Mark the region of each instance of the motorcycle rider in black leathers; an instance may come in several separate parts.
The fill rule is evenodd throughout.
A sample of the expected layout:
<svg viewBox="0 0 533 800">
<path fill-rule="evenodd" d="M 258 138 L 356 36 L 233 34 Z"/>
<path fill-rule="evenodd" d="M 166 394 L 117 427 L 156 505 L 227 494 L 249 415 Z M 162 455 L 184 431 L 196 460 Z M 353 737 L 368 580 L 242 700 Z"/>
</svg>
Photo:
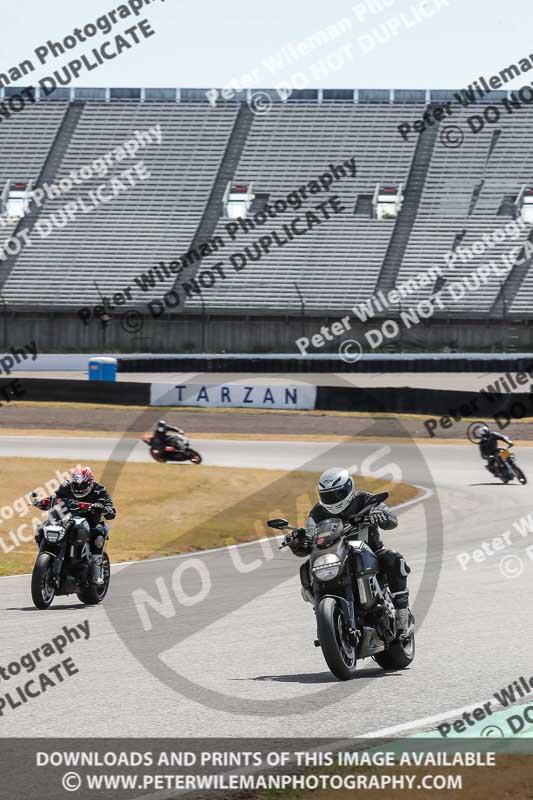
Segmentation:
<svg viewBox="0 0 533 800">
<path fill-rule="evenodd" d="M 312 509 L 307 520 L 305 531 L 297 533 L 289 545 L 294 554 L 301 557 L 308 556 L 311 550 L 312 532 L 317 523 L 328 518 L 335 517 L 347 522 L 367 505 L 374 495 L 365 491 L 356 491 L 353 479 L 345 468 L 331 468 L 322 474 L 319 480 L 318 489 L 320 500 Z M 382 571 L 386 574 L 390 591 L 397 613 L 398 631 L 400 635 L 407 631 L 409 623 L 409 594 L 407 584 L 407 579 L 410 569 L 401 553 L 386 547 L 380 537 L 379 529 L 391 530 L 397 527 L 398 521 L 396 517 L 385 504 L 382 503 L 373 507 L 368 515 L 370 522 L 368 544 L 378 558 Z"/>
<path fill-rule="evenodd" d="M 170 425 L 164 420 L 159 420 L 155 427 L 151 446 L 164 458 L 165 452 L 165 447 L 170 446 L 175 447 L 179 450 L 184 449 L 186 440 L 182 429 Z"/>
<path fill-rule="evenodd" d="M 478 430 L 480 454 L 482 458 L 489 462 L 484 466 L 494 475 L 495 460 L 498 455 L 498 441 L 502 441 L 509 446 L 513 444 L 512 440 L 500 433 L 494 431 L 490 431 L 487 426 L 483 426 Z"/>
<path fill-rule="evenodd" d="M 33 505 L 43 510 L 47 510 L 59 501 L 60 513 L 62 508 L 86 519 L 89 525 L 91 536 L 90 546 L 91 550 L 88 579 L 94 586 L 103 584 L 102 565 L 102 555 L 107 535 L 107 530 L 101 520 L 102 516 L 107 520 L 113 520 L 116 516 L 116 511 L 113 505 L 111 497 L 103 485 L 97 483 L 90 467 L 78 465 L 70 471 L 70 478 L 59 486 L 55 493 L 49 497 L 41 499 L 33 498 Z M 80 502 L 89 503 L 90 507 L 87 510 L 80 508 Z M 42 535 L 38 532 L 35 540 L 39 543 Z"/>
</svg>

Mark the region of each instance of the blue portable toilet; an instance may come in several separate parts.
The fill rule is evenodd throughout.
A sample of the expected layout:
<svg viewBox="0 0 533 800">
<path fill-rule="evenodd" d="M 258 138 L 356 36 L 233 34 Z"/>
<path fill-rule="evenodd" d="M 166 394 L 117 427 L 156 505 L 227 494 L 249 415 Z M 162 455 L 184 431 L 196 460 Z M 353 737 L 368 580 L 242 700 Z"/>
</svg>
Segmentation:
<svg viewBox="0 0 533 800">
<path fill-rule="evenodd" d="M 89 380 L 96 381 L 116 381 L 117 367 L 117 359 L 112 357 L 98 357 L 90 360 L 88 372 L 89 374 Z"/>
</svg>

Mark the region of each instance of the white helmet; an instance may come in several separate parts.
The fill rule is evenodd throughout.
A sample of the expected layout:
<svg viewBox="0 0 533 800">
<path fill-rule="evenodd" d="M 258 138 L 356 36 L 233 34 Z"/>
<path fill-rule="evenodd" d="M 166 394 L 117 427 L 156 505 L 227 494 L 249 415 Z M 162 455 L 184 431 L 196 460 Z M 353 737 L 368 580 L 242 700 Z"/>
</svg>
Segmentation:
<svg viewBox="0 0 533 800">
<path fill-rule="evenodd" d="M 340 468 L 330 468 L 321 475 L 318 484 L 318 489 L 320 500 L 322 507 L 332 514 L 339 514 L 346 509 L 355 497 L 355 490 L 354 481 L 346 469 Z"/>
</svg>

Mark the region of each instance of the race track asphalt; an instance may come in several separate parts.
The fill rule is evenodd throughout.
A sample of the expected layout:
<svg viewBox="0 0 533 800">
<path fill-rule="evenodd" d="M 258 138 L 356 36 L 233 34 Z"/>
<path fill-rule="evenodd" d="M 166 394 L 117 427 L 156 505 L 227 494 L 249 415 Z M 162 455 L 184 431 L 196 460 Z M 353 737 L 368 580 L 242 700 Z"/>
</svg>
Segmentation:
<svg viewBox="0 0 533 800">
<path fill-rule="evenodd" d="M 28 576 L 0 578 L 0 609 L 3 645 L 0 665 L 5 665 L 60 634 L 63 627 L 90 620 L 90 640 L 71 643 L 62 657 L 72 656 L 80 672 L 16 709 L 5 709 L 0 721 L 3 736 L 307 736 L 352 737 L 391 728 L 414 730 L 435 727 L 428 719 L 487 699 L 517 677 L 533 675 L 533 642 L 529 632 L 533 593 L 533 559 L 526 550 L 533 536 L 522 536 L 512 524 L 531 513 L 531 487 L 496 482 L 483 468 L 474 447 L 372 443 L 346 445 L 306 442 L 206 440 L 194 442 L 210 465 L 318 470 L 340 464 L 420 485 L 420 498 L 399 511 L 400 527 L 384 536 L 387 543 L 403 552 L 412 568 L 410 587 L 417 623 L 417 655 L 410 670 L 387 674 L 371 660 L 361 661 L 359 677 L 348 683 L 337 682 L 328 671 L 320 651 L 313 646 L 315 633 L 312 609 L 300 599 L 297 560 L 288 551 L 278 552 L 274 541 L 114 567 L 110 593 L 102 607 L 82 607 L 75 597 L 57 599 L 51 610 L 43 613 L 32 608 Z M 64 439 L 5 437 L 0 446 L 0 456 L 149 460 L 145 446 L 94 438 Z M 510 530 L 507 546 L 496 553 L 490 544 L 463 569 L 457 560 L 458 553 L 470 553 Z M 533 449 L 517 448 L 518 463 L 533 476 Z M 0 694 L 23 682 L 24 675 L 0 682 Z M 239 508 L 226 510 L 239 526 Z M 60 660 L 52 656 L 36 673 Z"/>
</svg>

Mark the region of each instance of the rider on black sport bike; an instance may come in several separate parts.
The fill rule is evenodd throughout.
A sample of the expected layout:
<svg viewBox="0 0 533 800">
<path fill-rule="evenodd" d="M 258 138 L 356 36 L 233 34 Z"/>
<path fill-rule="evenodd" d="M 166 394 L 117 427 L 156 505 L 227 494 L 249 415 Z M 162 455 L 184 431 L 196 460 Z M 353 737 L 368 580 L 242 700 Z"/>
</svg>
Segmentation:
<svg viewBox="0 0 533 800">
<path fill-rule="evenodd" d="M 509 446 L 513 445 L 512 440 L 498 432 L 490 431 L 487 426 L 483 426 L 478 430 L 480 454 L 482 458 L 489 462 L 484 466 L 491 474 L 495 474 L 495 461 L 498 457 L 498 441 L 502 441 Z"/>
<path fill-rule="evenodd" d="M 107 521 L 116 518 L 116 512 L 109 494 L 103 485 L 96 483 L 94 475 L 90 467 L 78 465 L 70 473 L 70 478 L 59 486 L 54 495 L 43 499 L 34 499 L 33 504 L 42 510 L 48 510 L 53 503 L 60 500 L 64 505 L 66 510 L 75 512 L 77 516 L 85 517 L 89 524 L 91 535 L 91 552 L 88 579 L 94 586 L 103 584 L 102 567 L 102 554 L 107 536 L 107 532 L 101 520 L 102 515 Z M 80 502 L 91 505 L 86 509 L 80 506 Z M 39 532 L 35 539 L 39 543 Z"/>
<path fill-rule="evenodd" d="M 170 425 L 164 420 L 159 420 L 155 427 L 151 446 L 155 450 L 164 458 L 165 452 L 165 447 L 171 446 L 178 450 L 183 450 L 186 446 L 187 440 L 182 429 Z"/>
<path fill-rule="evenodd" d="M 322 474 L 319 480 L 318 489 L 320 500 L 311 510 L 305 528 L 289 545 L 295 555 L 303 557 L 308 555 L 311 549 L 308 537 L 316 524 L 325 519 L 333 517 L 348 522 L 366 506 L 374 495 L 364 491 L 355 491 L 354 481 L 346 469 L 332 468 Z M 381 503 L 373 508 L 369 514 L 370 526 L 368 544 L 378 558 L 383 572 L 386 574 L 393 602 L 397 610 L 398 629 L 400 633 L 407 631 L 409 623 L 409 594 L 407 584 L 407 579 L 410 569 L 402 555 L 398 552 L 385 547 L 379 535 L 379 528 L 390 531 L 398 526 L 398 520 L 385 504 Z"/>
</svg>

